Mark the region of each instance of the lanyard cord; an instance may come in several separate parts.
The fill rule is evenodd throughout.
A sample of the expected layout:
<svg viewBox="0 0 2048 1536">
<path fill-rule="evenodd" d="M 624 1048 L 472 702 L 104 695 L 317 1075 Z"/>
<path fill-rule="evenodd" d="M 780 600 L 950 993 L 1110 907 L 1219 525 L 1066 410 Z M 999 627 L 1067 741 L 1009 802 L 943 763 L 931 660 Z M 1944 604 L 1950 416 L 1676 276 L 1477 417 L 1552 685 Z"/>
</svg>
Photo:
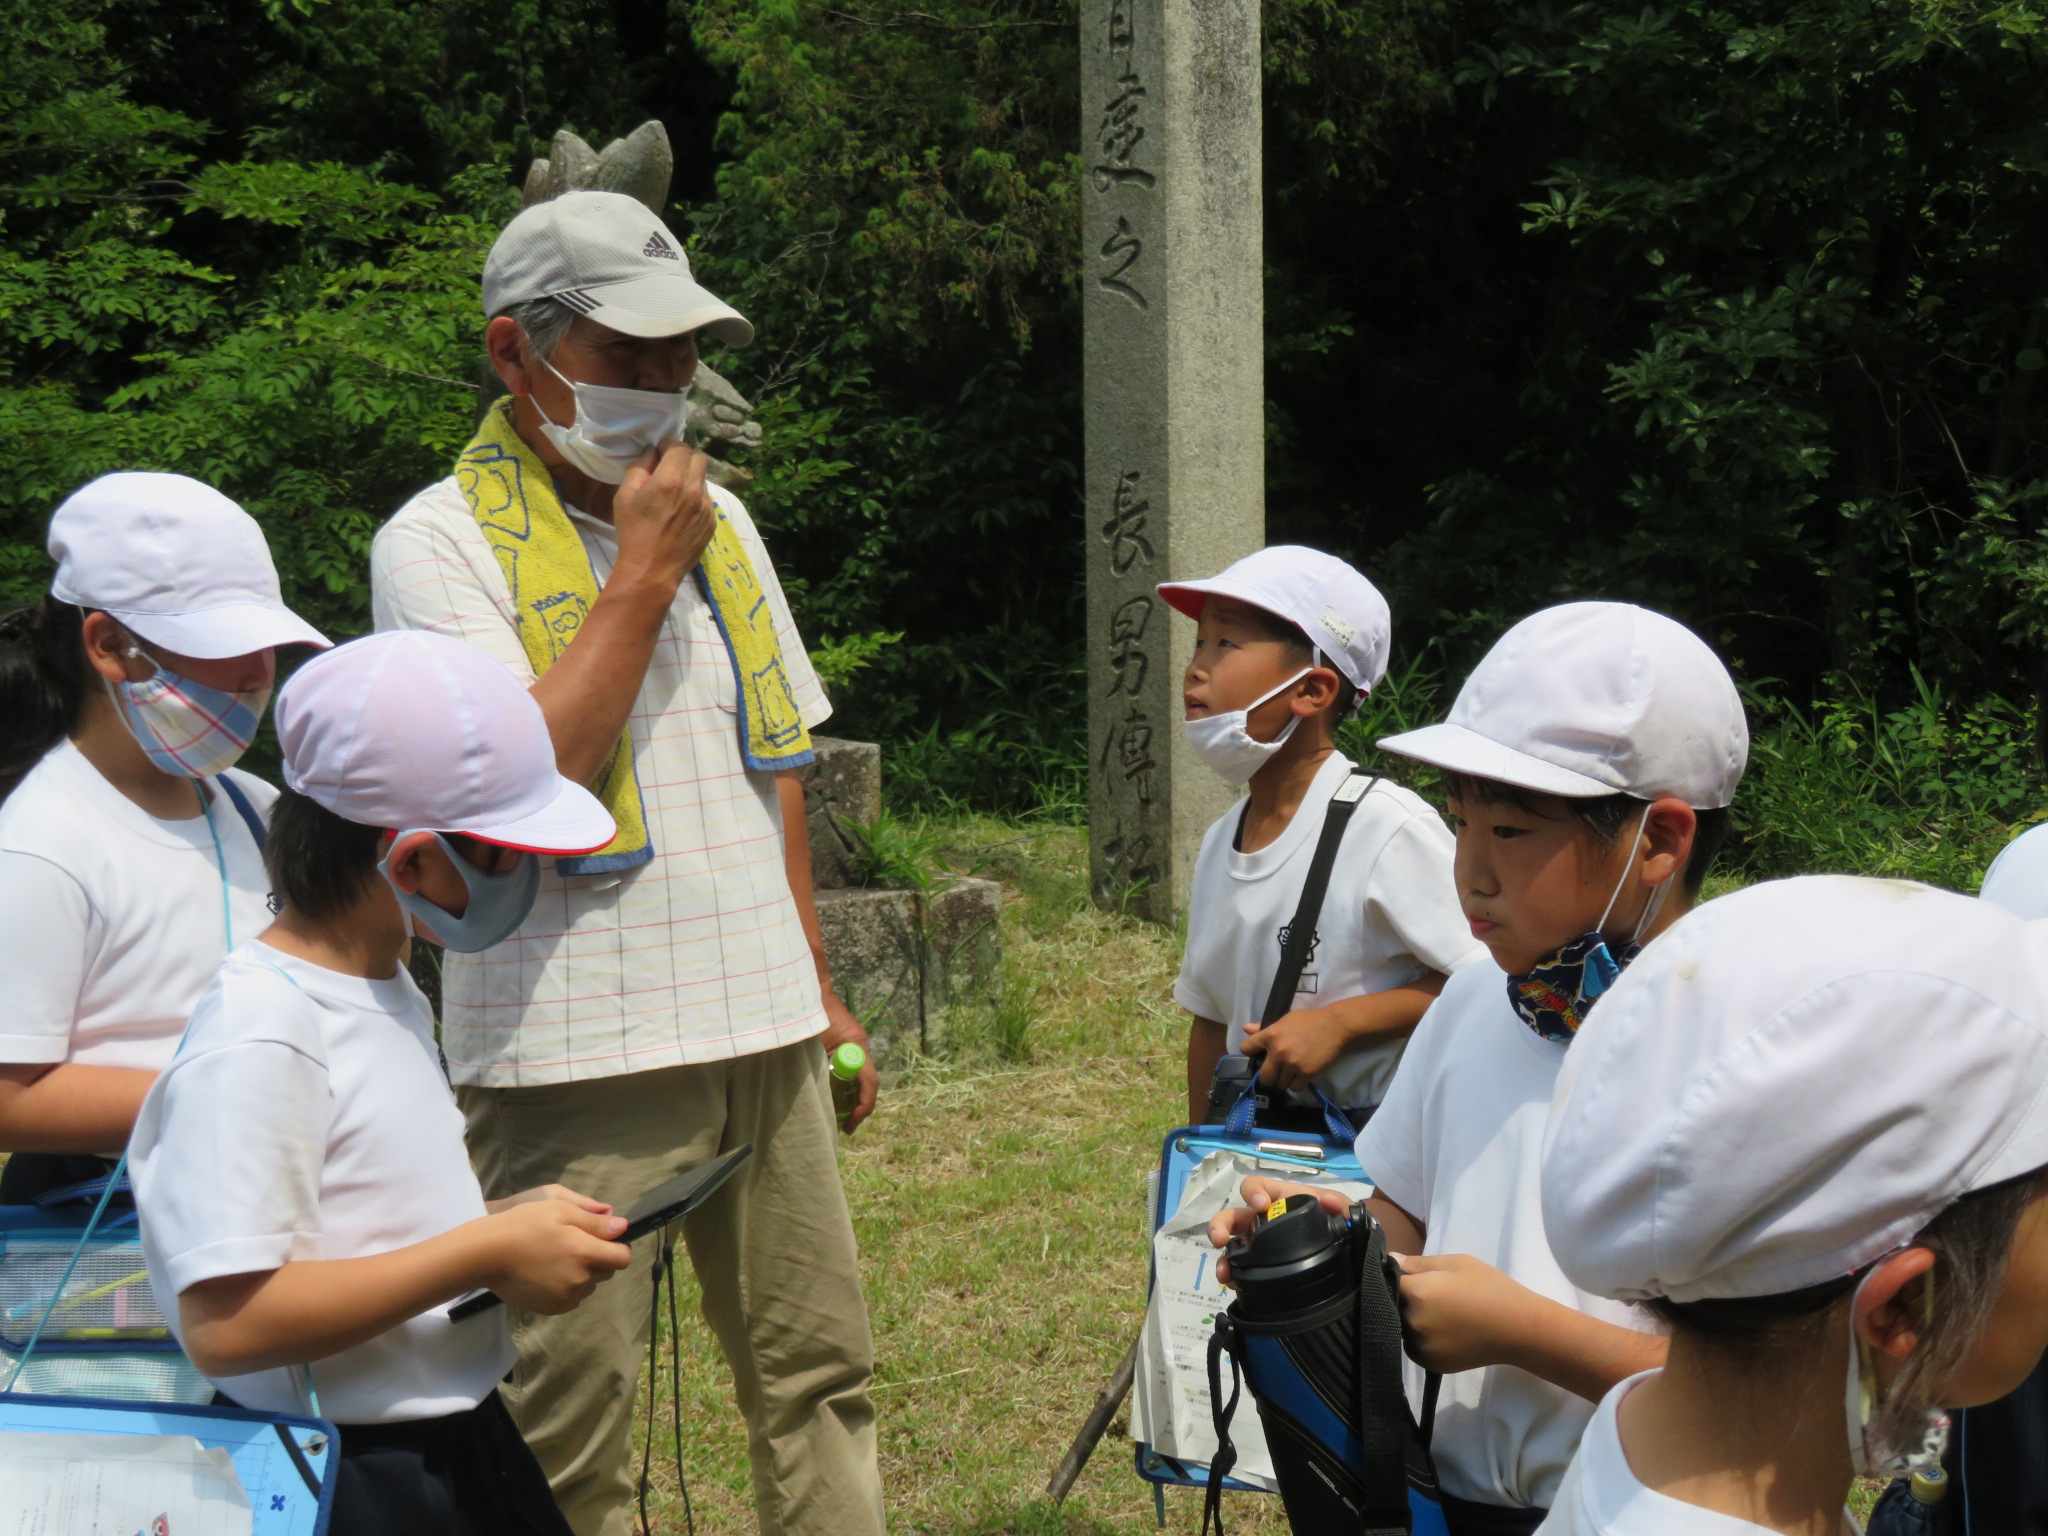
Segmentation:
<svg viewBox="0 0 2048 1536">
<path fill-rule="evenodd" d="M 125 1172 L 128 1161 L 128 1148 L 124 1146 L 86 1225 L 28 1341 L 10 1373 L 4 1391 L 11 1392 L 38 1347 L 50 1317 L 54 1313 Z M 224 956 L 233 949 L 233 929 L 230 890 L 223 848 L 206 787 L 195 778 L 194 785 L 210 835 L 221 886 Z M 173 1062 L 182 1051 L 190 1026 L 189 1018 L 174 1050 Z M 311 1396 L 310 1372 L 308 1374 L 308 1389 Z"/>
</svg>

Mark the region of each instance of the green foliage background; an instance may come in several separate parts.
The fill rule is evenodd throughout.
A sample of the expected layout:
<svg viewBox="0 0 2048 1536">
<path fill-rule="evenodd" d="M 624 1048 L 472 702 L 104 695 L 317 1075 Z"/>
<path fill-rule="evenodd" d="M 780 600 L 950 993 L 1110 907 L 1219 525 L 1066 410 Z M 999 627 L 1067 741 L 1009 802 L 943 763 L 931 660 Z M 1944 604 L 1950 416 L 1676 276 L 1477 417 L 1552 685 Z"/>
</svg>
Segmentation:
<svg viewBox="0 0 2048 1536">
<path fill-rule="evenodd" d="M 527 160 L 563 125 L 598 143 L 659 116 L 678 151 L 673 210 L 701 275 L 755 318 L 762 339 L 714 362 L 759 403 L 768 432 L 751 495 L 814 643 L 867 663 L 840 687 L 840 730 L 883 738 L 908 799 L 1072 803 L 1081 713 L 1076 18 L 1069 0 L 225 0 L 0 0 L 0 597 L 40 591 L 47 513 L 78 482 L 112 467 L 176 468 L 222 485 L 267 524 L 293 599 L 337 633 L 365 626 L 364 553 L 376 524 L 442 468 L 472 423 L 481 371 L 474 278 Z M 1373 572 L 1394 600 L 1399 664 L 1453 677 L 1505 620 L 1569 596 L 1624 596 L 1666 608 L 1714 638 L 1757 692 L 1760 766 L 1856 758 L 1879 772 L 1882 740 L 1932 741 L 1938 781 L 1969 779 L 1986 814 L 2023 819 L 2039 787 L 2031 736 L 2047 645 L 2048 98 L 2039 0 L 1692 0 L 1669 4 L 1266 0 L 1269 536 L 1331 547 Z"/>
</svg>

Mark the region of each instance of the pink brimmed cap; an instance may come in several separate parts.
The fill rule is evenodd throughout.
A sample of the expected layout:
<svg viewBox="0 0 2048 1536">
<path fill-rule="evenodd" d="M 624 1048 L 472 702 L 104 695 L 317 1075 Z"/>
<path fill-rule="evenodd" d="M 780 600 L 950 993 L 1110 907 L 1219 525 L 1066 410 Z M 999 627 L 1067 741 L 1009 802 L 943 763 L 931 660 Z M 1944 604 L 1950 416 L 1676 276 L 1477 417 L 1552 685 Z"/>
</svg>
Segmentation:
<svg viewBox="0 0 2048 1536">
<path fill-rule="evenodd" d="M 380 828 L 460 833 L 506 847 L 552 855 L 586 854 L 603 847 L 617 835 L 613 818 L 588 790 L 559 773 L 545 717 L 530 693 L 508 669 L 482 651 L 451 637 L 421 630 L 375 634 L 338 647 L 303 665 L 283 686 L 275 706 L 287 785 L 349 821 Z"/>
</svg>

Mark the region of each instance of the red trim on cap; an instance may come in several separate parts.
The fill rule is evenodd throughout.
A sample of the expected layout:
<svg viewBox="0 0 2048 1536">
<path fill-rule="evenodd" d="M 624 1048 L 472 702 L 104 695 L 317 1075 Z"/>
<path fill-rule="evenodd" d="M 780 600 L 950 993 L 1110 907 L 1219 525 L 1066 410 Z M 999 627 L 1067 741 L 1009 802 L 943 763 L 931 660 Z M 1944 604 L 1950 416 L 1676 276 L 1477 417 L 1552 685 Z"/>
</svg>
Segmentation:
<svg viewBox="0 0 2048 1536">
<path fill-rule="evenodd" d="M 1159 596 L 1178 612 L 1198 622 L 1209 593 L 1192 591 L 1188 587 L 1172 584 L 1162 584 L 1157 590 Z"/>
</svg>

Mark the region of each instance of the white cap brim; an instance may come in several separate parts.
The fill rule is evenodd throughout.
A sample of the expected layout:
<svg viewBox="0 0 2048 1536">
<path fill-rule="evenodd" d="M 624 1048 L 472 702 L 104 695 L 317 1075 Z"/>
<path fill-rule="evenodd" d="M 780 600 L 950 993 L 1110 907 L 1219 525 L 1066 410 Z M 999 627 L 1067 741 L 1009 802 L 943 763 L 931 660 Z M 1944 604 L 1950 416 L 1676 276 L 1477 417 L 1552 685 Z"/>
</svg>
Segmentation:
<svg viewBox="0 0 2048 1536">
<path fill-rule="evenodd" d="M 1199 620 L 1203 603 L 1184 603 L 1176 599 L 1190 594 L 1203 598 L 1214 595 L 1221 595 L 1270 613 L 1310 634 L 1310 627 L 1301 620 L 1274 607 L 1272 594 L 1247 583 L 1241 583 L 1222 576 L 1200 580 L 1159 584 L 1155 589 L 1162 600 L 1187 617 Z M 1340 671 L 1357 692 L 1359 704 L 1371 692 L 1372 684 L 1356 675 L 1344 654 L 1317 642 L 1311 632 L 1311 640 L 1327 663 Z"/>
<path fill-rule="evenodd" d="M 1461 725 L 1442 723 L 1378 740 L 1378 748 L 1428 763 L 1442 770 L 1506 783 L 1530 791 L 1575 799 L 1624 793 L 1623 789 L 1502 744 Z"/>
<path fill-rule="evenodd" d="M 661 338 L 702 330 L 730 346 L 745 346 L 753 340 L 754 328 L 739 312 L 687 277 L 656 274 L 613 284 L 561 291 L 549 296 L 578 314 L 627 335 L 642 338 Z"/>
<path fill-rule="evenodd" d="M 195 612 L 172 614 L 104 609 L 117 621 L 140 638 L 177 655 L 210 660 L 242 656 L 277 646 L 303 644 L 320 649 L 331 649 L 332 642 L 281 604 L 244 603 Z"/>
<path fill-rule="evenodd" d="M 561 777 L 554 800 L 539 810 L 514 820 L 437 828 L 433 830 L 464 834 L 492 844 L 545 855 L 573 856 L 593 853 L 609 844 L 617 835 L 617 824 L 601 802 L 584 787 Z"/>
</svg>

